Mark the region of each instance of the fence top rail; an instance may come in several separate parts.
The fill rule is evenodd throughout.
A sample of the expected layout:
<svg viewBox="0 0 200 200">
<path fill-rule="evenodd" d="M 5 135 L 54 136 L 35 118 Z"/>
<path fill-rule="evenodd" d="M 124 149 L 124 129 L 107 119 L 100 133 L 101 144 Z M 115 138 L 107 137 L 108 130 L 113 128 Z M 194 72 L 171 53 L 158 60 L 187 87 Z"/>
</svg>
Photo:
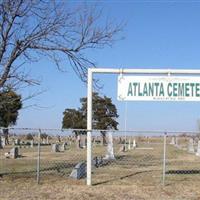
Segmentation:
<svg viewBox="0 0 200 200">
<path fill-rule="evenodd" d="M 200 131 L 189 131 L 179 130 L 175 131 L 167 130 L 134 130 L 136 129 L 129 130 L 124 130 L 122 129 L 118 130 L 114 130 L 96 129 L 89 130 L 87 129 L 69 129 L 51 128 L 38 128 L 20 127 L 0 127 L 1 132 L 3 129 L 14 130 L 35 131 L 40 131 L 38 130 L 45 131 L 62 131 L 60 132 L 69 131 L 82 131 L 89 132 L 87 131 L 94 132 L 107 132 L 109 131 L 114 132 L 118 132 L 135 133 L 155 133 L 178 134 L 200 134 Z"/>
</svg>

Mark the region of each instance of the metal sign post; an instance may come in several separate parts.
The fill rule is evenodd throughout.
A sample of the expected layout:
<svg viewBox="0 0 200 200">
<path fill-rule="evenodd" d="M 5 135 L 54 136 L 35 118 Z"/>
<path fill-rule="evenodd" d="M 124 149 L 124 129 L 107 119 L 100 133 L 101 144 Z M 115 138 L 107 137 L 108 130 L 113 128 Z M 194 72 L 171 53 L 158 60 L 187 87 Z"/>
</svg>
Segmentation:
<svg viewBox="0 0 200 200">
<path fill-rule="evenodd" d="M 92 93 L 93 75 L 94 73 L 111 74 L 120 74 L 145 75 L 165 75 L 169 77 L 168 75 L 170 74 L 170 76 L 175 75 L 185 75 L 189 77 L 189 76 L 194 75 L 200 75 L 200 70 L 196 70 L 178 69 L 129 69 L 120 69 L 102 68 L 89 68 L 88 71 L 88 80 L 87 91 L 88 89 L 87 96 L 87 185 L 92 185 L 92 179 L 91 175 L 92 169 L 92 155 L 91 144 L 92 124 Z"/>
</svg>

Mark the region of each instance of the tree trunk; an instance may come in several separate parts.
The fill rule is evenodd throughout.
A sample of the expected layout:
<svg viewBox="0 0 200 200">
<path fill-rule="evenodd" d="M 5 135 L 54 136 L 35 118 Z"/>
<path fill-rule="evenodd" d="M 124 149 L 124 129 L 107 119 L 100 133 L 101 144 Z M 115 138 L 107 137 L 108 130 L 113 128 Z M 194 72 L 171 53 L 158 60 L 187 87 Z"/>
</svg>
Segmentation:
<svg viewBox="0 0 200 200">
<path fill-rule="evenodd" d="M 9 145 L 9 138 L 8 140 L 9 134 L 9 130 L 7 129 L 3 129 L 3 134 L 5 138 L 5 145 Z"/>
</svg>

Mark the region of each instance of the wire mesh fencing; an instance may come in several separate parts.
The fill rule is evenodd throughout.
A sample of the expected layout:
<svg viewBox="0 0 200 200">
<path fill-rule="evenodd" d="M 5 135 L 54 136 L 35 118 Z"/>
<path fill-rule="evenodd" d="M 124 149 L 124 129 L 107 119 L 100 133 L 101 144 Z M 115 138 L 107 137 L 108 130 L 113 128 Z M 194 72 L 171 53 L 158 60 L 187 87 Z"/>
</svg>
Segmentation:
<svg viewBox="0 0 200 200">
<path fill-rule="evenodd" d="M 166 164 L 165 179 L 165 183 L 166 185 L 171 183 L 178 182 L 182 182 L 188 184 L 193 184 L 200 181 L 200 149 L 199 134 L 197 133 L 184 133 L 180 134 L 176 133 L 171 133 L 173 134 L 168 134 L 167 138 L 166 149 L 167 149 L 166 154 Z"/>
<path fill-rule="evenodd" d="M 92 130 L 92 158 L 92 185 L 114 185 L 118 184 L 123 185 L 166 185 L 177 182 L 192 183 L 200 181 L 200 143 L 197 133 L 181 133 L 146 131 L 118 131 Z M 13 128 L 5 130 L 2 127 L 0 134 L 0 177 L 32 177 L 39 182 L 46 180 L 63 178 L 70 184 L 85 184 L 87 172 L 87 141 L 86 130 L 71 130 L 49 129 L 15 129 Z"/>
<path fill-rule="evenodd" d="M 161 135 L 149 137 L 147 133 L 143 132 L 138 133 L 136 132 L 122 132 L 119 131 L 115 132 L 106 132 L 106 139 L 103 138 L 104 132 L 97 132 L 95 137 L 93 135 L 93 143 L 92 147 L 93 157 L 93 177 L 92 175 L 93 184 L 97 185 L 100 184 L 118 184 L 123 185 L 142 184 L 149 183 L 150 179 L 152 184 L 160 184 L 162 176 L 162 172 L 163 140 L 163 136 Z"/>
</svg>

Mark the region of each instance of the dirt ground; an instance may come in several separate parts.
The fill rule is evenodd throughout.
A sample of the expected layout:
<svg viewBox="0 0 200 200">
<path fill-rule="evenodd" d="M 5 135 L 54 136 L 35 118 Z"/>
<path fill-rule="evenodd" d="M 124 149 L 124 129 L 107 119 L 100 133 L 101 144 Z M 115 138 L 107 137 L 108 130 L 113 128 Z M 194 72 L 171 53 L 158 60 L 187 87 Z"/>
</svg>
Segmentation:
<svg viewBox="0 0 200 200">
<path fill-rule="evenodd" d="M 175 182 L 165 186 L 160 185 L 154 186 L 156 185 L 147 184 L 143 185 L 139 184 L 125 185 L 99 185 L 88 187 L 80 183 L 80 185 L 71 184 L 66 180 L 62 178 L 60 179 L 50 178 L 43 180 L 39 186 L 33 178 L 20 178 L 12 179 L 4 178 L 0 180 L 0 200 L 27 200 L 25 199 L 33 200 L 63 200 L 67 199 L 72 200 L 84 200 L 88 199 L 95 200 L 140 200 L 144 199 L 147 200 L 175 200 L 175 199 L 179 200 L 186 199 L 191 200 L 195 200 L 200 199 L 200 191 L 199 182 L 195 182 L 192 184 L 186 181 L 182 182 Z"/>
</svg>

